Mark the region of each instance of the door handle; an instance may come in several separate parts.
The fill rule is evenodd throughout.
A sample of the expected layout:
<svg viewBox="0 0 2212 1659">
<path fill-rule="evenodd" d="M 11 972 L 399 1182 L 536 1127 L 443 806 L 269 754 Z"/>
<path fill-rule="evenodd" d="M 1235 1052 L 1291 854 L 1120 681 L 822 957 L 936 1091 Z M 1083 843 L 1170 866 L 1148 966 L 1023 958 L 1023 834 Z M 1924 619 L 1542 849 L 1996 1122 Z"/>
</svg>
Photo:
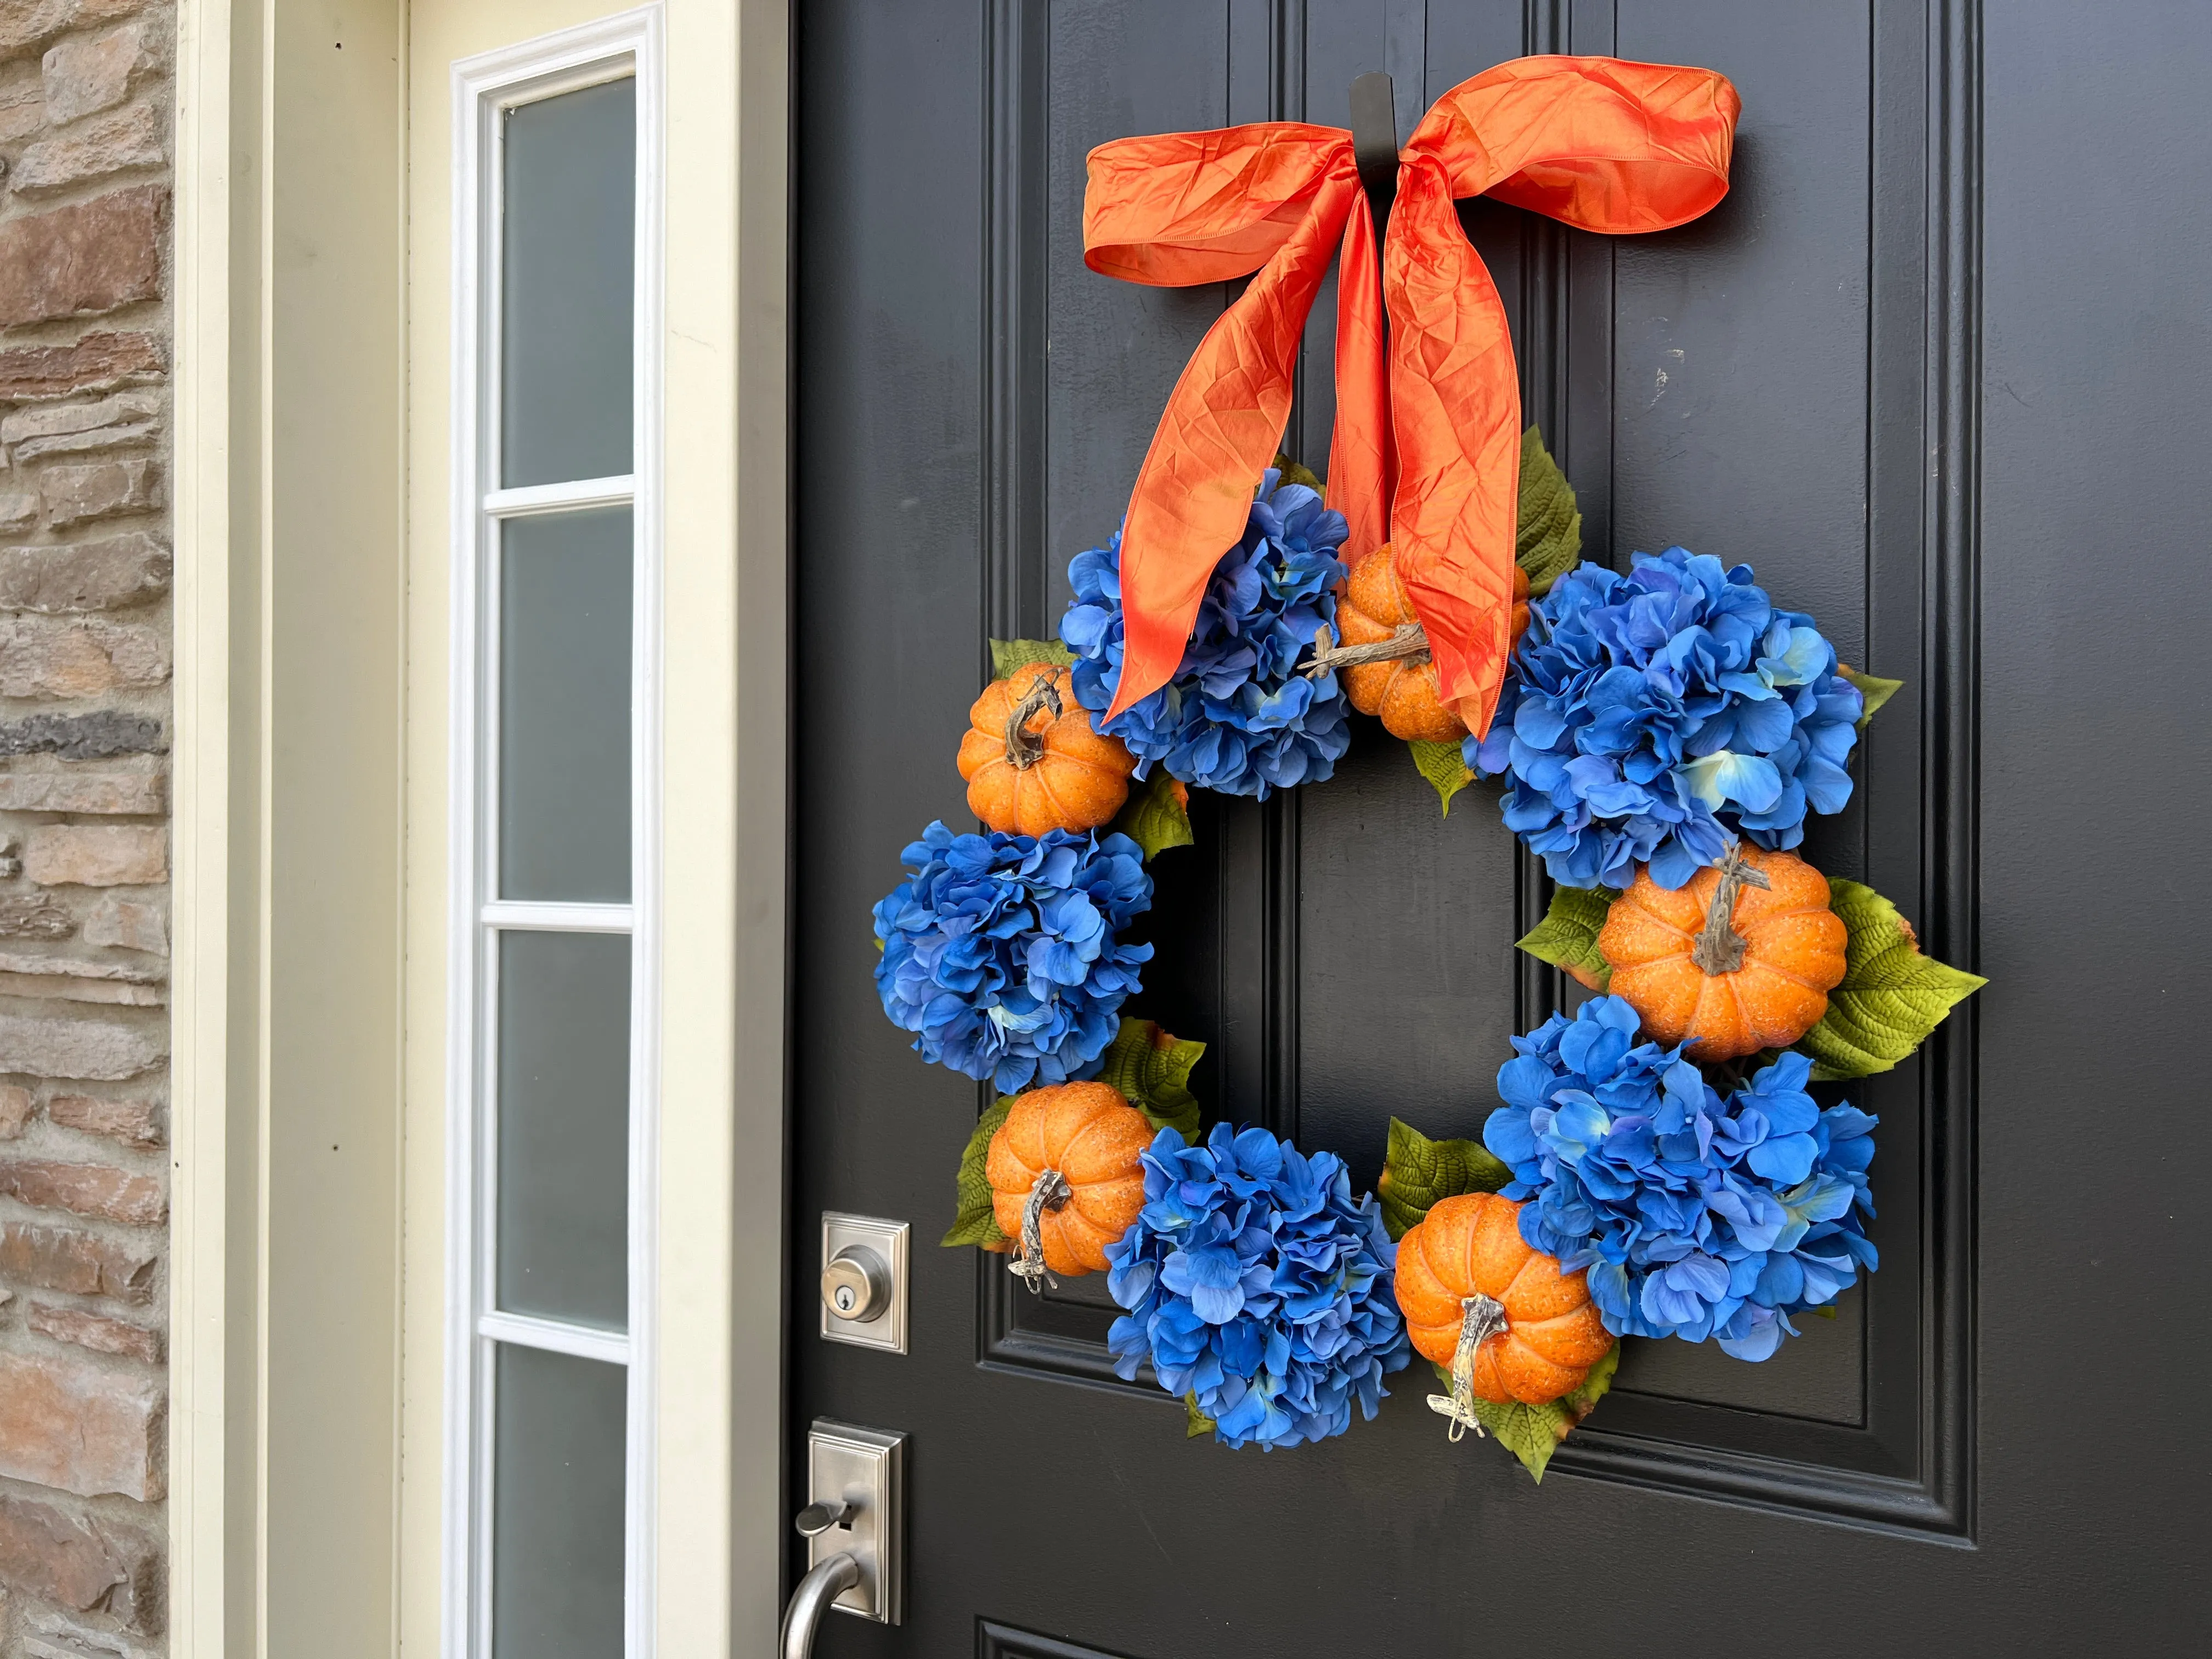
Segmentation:
<svg viewBox="0 0 2212 1659">
<path fill-rule="evenodd" d="M 807 1504 L 793 1519 L 794 1528 L 807 1542 L 808 1570 L 794 1590 L 782 1622 L 781 1650 L 786 1659 L 805 1659 L 828 1607 L 891 1626 L 902 1622 L 903 1592 L 903 1435 L 817 1419 L 808 1434 L 805 1493 Z"/>
<path fill-rule="evenodd" d="M 812 1567 L 801 1579 L 788 1604 L 781 1626 L 779 1651 L 781 1659 L 811 1659 L 816 1636 L 823 1614 L 841 1594 L 859 1585 L 861 1577 L 860 1566 L 851 1554 L 839 1552 Z"/>
</svg>

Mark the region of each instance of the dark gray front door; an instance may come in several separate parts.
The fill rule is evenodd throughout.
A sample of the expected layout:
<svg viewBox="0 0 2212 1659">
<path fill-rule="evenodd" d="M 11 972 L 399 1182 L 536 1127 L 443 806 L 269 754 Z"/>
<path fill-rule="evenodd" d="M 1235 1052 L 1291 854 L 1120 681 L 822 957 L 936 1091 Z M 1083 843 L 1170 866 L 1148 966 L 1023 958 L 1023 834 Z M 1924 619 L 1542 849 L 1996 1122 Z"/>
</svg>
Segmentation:
<svg viewBox="0 0 2212 1659">
<path fill-rule="evenodd" d="M 810 0 L 797 9 L 798 757 L 790 1417 L 794 1458 L 817 1414 L 910 1432 L 910 1580 L 902 1628 L 831 1620 L 823 1653 L 1225 1659 L 1367 1654 L 2203 1651 L 2203 1566 L 2205 1097 L 2206 645 L 2212 621 L 2201 507 L 2206 388 L 2212 7 L 2043 0 Z M 877 1006 L 868 912 L 929 820 L 969 825 L 952 757 L 993 637 L 1048 635 L 1066 600 L 1066 562 L 1114 530 L 1164 399 L 1224 293 L 1145 289 L 1089 274 L 1080 258 L 1085 152 L 1120 136 L 1283 118 L 1344 125 L 1354 75 L 1391 71 L 1406 131 L 1433 96 L 1494 62 L 1540 50 L 1611 54 L 1721 70 L 1745 101 L 1730 197 L 1690 228 L 1641 240 L 1587 237 L 1502 206 L 1464 210 L 1513 315 L 1526 401 L 1581 495 L 1589 557 L 1679 544 L 1753 565 L 1778 603 L 1814 613 L 1849 661 L 1909 682 L 1863 745 L 1850 811 L 1817 823 L 1808 855 L 1898 900 L 1933 953 L 1991 979 L 1915 1060 L 1850 1091 L 1878 1115 L 1879 1273 L 1765 1365 L 1678 1342 L 1632 1343 L 1616 1389 L 1536 1486 L 1492 1444 L 1447 1445 L 1410 1370 L 1378 1419 L 1323 1444 L 1267 1455 L 1185 1441 L 1181 1404 L 1111 1375 L 1103 1282 L 1018 1298 L 997 1259 L 937 1248 L 980 1091 L 911 1053 Z M 1198 797 L 1197 846 L 1162 857 L 1142 1013 L 1212 1045 L 1196 1080 L 1211 1116 L 1261 1123 L 1374 1179 L 1394 1112 L 1437 1134 L 1479 1134 L 1509 1039 L 1560 1003 L 1558 979 L 1510 948 L 1547 895 L 1480 788 L 1444 819 L 1400 746 L 1366 720 L 1333 782 L 1261 804 Z M 817 1216 L 827 1208 L 911 1219 L 917 1241 L 909 1354 L 827 1345 L 813 1335 Z M 1328 291 L 1286 447 L 1326 470 Z"/>
</svg>

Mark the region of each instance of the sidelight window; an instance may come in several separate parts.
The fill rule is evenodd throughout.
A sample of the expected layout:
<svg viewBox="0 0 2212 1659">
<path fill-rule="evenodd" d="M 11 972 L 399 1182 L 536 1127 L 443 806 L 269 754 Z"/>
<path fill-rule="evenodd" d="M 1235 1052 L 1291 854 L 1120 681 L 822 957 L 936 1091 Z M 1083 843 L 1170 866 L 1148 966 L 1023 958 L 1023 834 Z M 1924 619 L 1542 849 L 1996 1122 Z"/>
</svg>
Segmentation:
<svg viewBox="0 0 2212 1659">
<path fill-rule="evenodd" d="M 456 65 L 453 680 L 446 1651 L 450 1659 L 639 1659 L 648 1651 L 653 1129 L 656 1065 L 658 653 L 657 362 L 657 10 L 647 9 Z"/>
</svg>

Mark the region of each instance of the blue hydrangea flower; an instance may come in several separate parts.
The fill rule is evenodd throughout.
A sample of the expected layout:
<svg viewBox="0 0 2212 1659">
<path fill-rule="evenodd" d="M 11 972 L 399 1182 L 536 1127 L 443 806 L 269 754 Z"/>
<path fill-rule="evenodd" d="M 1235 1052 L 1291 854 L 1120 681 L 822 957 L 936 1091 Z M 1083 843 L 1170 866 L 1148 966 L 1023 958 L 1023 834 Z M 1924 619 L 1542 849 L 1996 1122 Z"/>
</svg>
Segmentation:
<svg viewBox="0 0 2212 1659">
<path fill-rule="evenodd" d="M 1627 888 L 1642 862 L 1659 885 L 1675 890 L 1723 856 L 1735 830 L 1769 850 L 1797 847 L 1807 811 L 1838 812 L 1853 788 L 1846 769 L 1863 702 L 1859 692 L 1837 672 L 1837 653 L 1805 615 L 1775 609 L 1747 565 L 1724 570 L 1717 559 L 1674 547 L 1656 556 L 1638 553 L 1626 576 L 1587 562 L 1565 574 L 1532 609 L 1531 625 L 1515 654 L 1488 736 L 1462 744 L 1466 764 L 1482 775 L 1511 774 L 1502 803 L 1505 824 L 1545 859 L 1554 880 L 1568 886 Z"/>
<path fill-rule="evenodd" d="M 1135 775 L 1146 778 L 1155 763 L 1188 785 L 1263 799 L 1273 790 L 1327 779 L 1349 744 L 1348 702 L 1334 672 L 1312 679 L 1292 672 L 1323 624 L 1334 624 L 1336 586 L 1347 574 L 1336 555 L 1347 532 L 1346 521 L 1309 487 L 1280 483 L 1278 471 L 1265 472 L 1242 538 L 1217 564 L 1174 679 L 1098 729 L 1123 741 L 1139 761 Z M 1061 639 L 1078 657 L 1071 674 L 1077 699 L 1097 717 L 1109 707 L 1120 683 L 1124 628 L 1119 580 L 1120 532 L 1108 547 L 1079 553 L 1069 566 L 1074 598 L 1060 624 Z"/>
<path fill-rule="evenodd" d="M 1821 1110 L 1804 1091 L 1811 1060 L 1786 1052 L 1724 1101 L 1680 1050 L 1638 1040 L 1638 1017 L 1624 999 L 1602 996 L 1513 1042 L 1517 1055 L 1498 1073 L 1502 1105 L 1486 1121 L 1484 1144 L 1514 1171 L 1504 1195 L 1524 1200 L 1520 1231 L 1532 1247 L 1559 1256 L 1563 1272 L 1588 1267 L 1590 1294 L 1607 1328 L 1618 1334 L 1713 1338 L 1735 1358 L 1763 1361 L 1795 1330 L 1790 1314 L 1828 1303 L 1879 1260 L 1862 1220 L 1874 1212 L 1868 1176 L 1876 1119 L 1847 1104 Z"/>
<path fill-rule="evenodd" d="M 1109 1336 L 1118 1374 L 1129 1380 L 1148 1359 L 1168 1393 L 1195 1397 L 1227 1445 L 1294 1446 L 1345 1432 L 1355 1400 L 1367 1419 L 1376 1415 L 1385 1375 L 1407 1364 L 1411 1351 L 1392 1290 L 1395 1253 L 1371 1194 L 1354 1203 L 1342 1159 L 1325 1152 L 1309 1158 L 1262 1129 L 1217 1125 L 1204 1145 L 1188 1148 L 1176 1131 L 1164 1129 L 1144 1154 L 1146 1205 L 1122 1238 L 1108 1248 L 1110 1294 L 1127 1313 L 1113 1323 Z"/>
<path fill-rule="evenodd" d="M 917 1034 L 914 1047 L 927 1059 L 993 1084 L 1002 1094 L 1084 1076 L 1117 1034 L 1119 1007 L 1139 986 L 1137 968 L 1152 956 L 1152 945 L 1121 944 L 1117 936 L 1134 917 L 1149 909 L 1154 889 L 1137 845 L 1126 836 L 1051 830 L 1042 837 L 953 833 L 939 821 L 901 854 L 908 878 L 874 907 L 874 931 L 884 949 L 875 975 L 885 1013 L 900 1028 Z"/>
</svg>

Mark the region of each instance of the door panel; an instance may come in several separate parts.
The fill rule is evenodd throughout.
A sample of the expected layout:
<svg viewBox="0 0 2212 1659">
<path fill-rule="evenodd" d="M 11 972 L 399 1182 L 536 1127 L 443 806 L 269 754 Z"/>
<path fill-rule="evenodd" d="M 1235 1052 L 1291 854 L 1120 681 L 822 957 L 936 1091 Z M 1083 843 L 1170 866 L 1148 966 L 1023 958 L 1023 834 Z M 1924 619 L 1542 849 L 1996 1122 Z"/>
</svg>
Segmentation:
<svg viewBox="0 0 2212 1659">
<path fill-rule="evenodd" d="M 1981 14 L 1970 3 L 1747 0 L 981 0 L 975 6 L 822 0 L 805 10 L 799 46 L 799 773 L 794 1089 L 795 1298 L 811 1306 L 813 1218 L 825 1207 L 909 1218 L 925 1239 L 942 1229 L 979 1091 L 911 1054 L 876 1006 L 866 911 L 897 878 L 896 851 L 933 817 L 969 823 L 951 757 L 992 637 L 1049 634 L 1066 599 L 1066 561 L 1114 529 L 1165 395 L 1230 291 L 1148 289 L 1092 276 L 1080 262 L 1084 153 L 1122 135 L 1275 118 L 1343 123 L 1351 77 L 1379 66 L 1395 76 L 1402 131 L 1441 91 L 1519 52 L 1571 49 L 1713 66 L 1746 97 L 1731 196 L 1696 225 L 1644 239 L 1589 237 L 1492 204 L 1462 204 L 1512 318 L 1527 405 L 1578 489 L 1589 556 L 1617 563 L 1674 542 L 1753 565 L 1779 604 L 1814 612 L 1847 659 L 1909 682 L 1862 744 L 1851 809 L 1813 826 L 1809 857 L 1895 897 L 1939 957 L 1978 960 L 1981 793 L 1980 604 Z M 1967 1004 L 1915 1059 L 1847 1092 L 1882 1119 L 1875 1174 L 1882 1269 L 1764 1365 L 1675 1341 L 1631 1344 L 1613 1395 L 1559 1452 L 1540 1491 L 1494 1446 L 1447 1447 L 1410 1369 L 1377 1421 L 1278 1456 L 1184 1443 L 1179 1403 L 1110 1374 L 1102 1278 L 1031 1298 L 978 1252 L 920 1250 L 906 1358 L 794 1339 L 793 1431 L 821 1413 L 913 1431 L 910 1616 L 900 1632 L 833 1624 L 825 1652 L 1324 1656 L 1433 1641 L 1455 1652 L 1557 1638 L 1557 1613 L 1498 1584 L 1553 1581 L 1561 1542 L 1616 1593 L 1577 1604 L 1575 1644 L 1698 1651 L 1770 1618 L 1685 1581 L 1683 1559 L 1746 1563 L 1788 1605 L 1851 1603 L 1899 1651 L 1929 1651 L 2014 1618 L 2029 1651 L 2060 1627 L 2020 1614 L 2041 1547 L 1990 1563 L 1978 1540 L 1973 1405 L 2034 1382 L 1975 1370 L 1977 1012 Z M 1156 860 L 1155 958 L 1130 1009 L 1210 1044 L 1194 1083 L 1209 1111 L 1340 1152 L 1371 1184 L 1394 1113 L 1436 1134 L 1479 1134 L 1509 1039 L 1579 994 L 1510 946 L 1547 902 L 1541 870 L 1498 824 L 1494 790 L 1469 788 L 1445 819 L 1400 745 L 1364 719 L 1330 783 L 1261 803 L 1194 796 L 1194 845 Z M 1333 285 L 1317 303 L 1286 447 L 1325 470 Z M 2179 1627 L 2154 1597 L 2124 1629 Z"/>
</svg>

